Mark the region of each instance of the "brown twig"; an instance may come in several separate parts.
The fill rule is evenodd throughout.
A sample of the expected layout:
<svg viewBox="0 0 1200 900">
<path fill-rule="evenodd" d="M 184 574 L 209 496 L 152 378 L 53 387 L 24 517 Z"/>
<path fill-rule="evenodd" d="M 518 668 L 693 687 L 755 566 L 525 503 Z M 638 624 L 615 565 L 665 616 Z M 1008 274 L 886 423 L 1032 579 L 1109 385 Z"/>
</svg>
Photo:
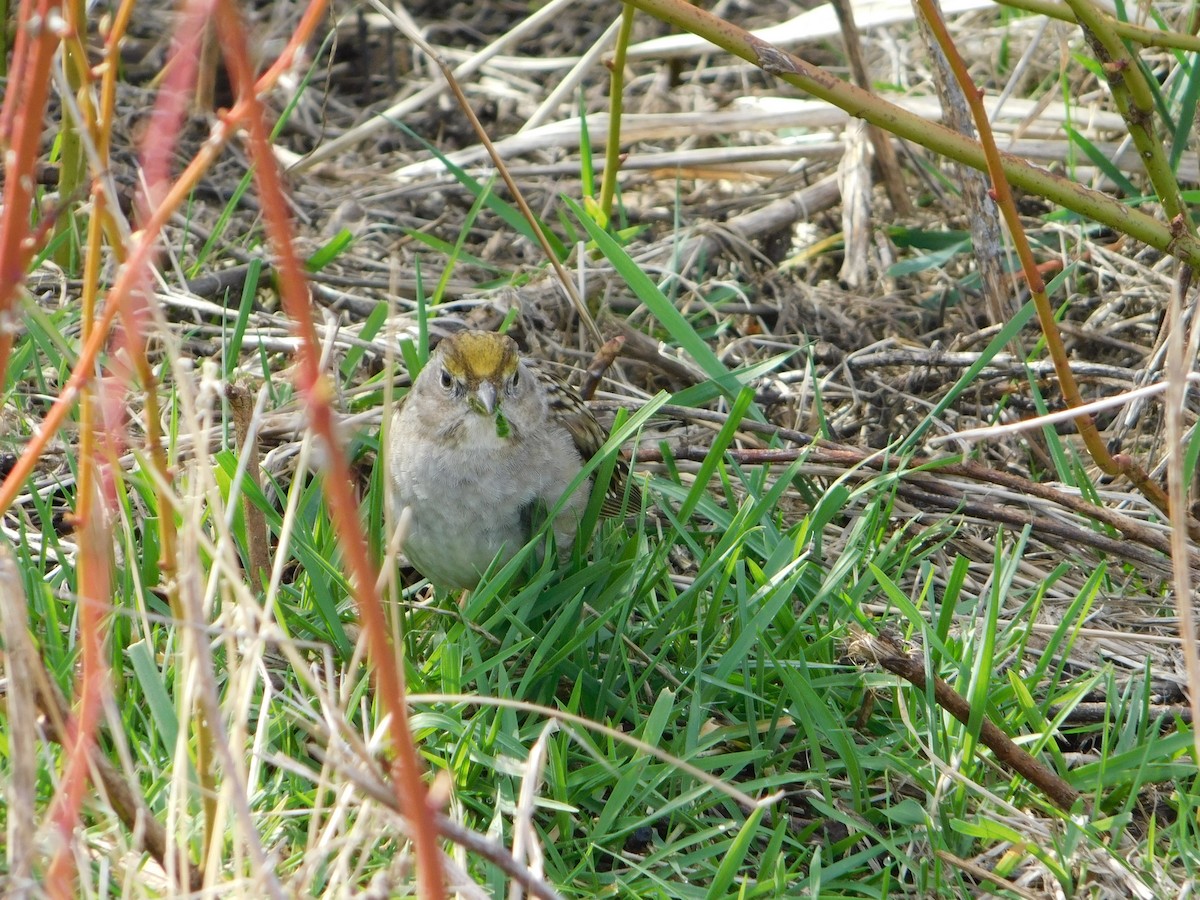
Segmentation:
<svg viewBox="0 0 1200 900">
<path fill-rule="evenodd" d="M 1163 552 L 1166 539 L 1126 518 L 1100 507 L 1092 506 L 1080 498 L 1072 498 L 1032 482 L 1026 482 L 1027 487 L 1043 489 L 1041 496 L 1094 518 L 1114 520 L 1139 539 L 1137 543 L 1113 537 L 1091 529 L 1036 515 L 1024 510 L 972 498 L 964 489 L 938 480 L 928 472 L 912 469 L 899 472 L 895 488 L 896 494 L 918 508 L 960 514 L 1018 529 L 1029 526 L 1044 539 L 1074 543 L 1151 568 L 1164 569 L 1167 562 L 1148 553 L 1143 545 Z M 726 454 L 744 464 L 789 463 L 803 456 L 812 465 L 824 464 L 836 466 L 850 479 L 859 481 L 876 477 L 881 469 L 879 461 L 864 451 L 730 449 Z M 702 448 L 680 448 L 671 454 L 675 460 L 704 461 L 708 452 Z M 660 450 L 646 447 L 635 455 L 635 462 L 658 462 L 664 459 Z M 994 481 L 993 474 L 1016 478 L 981 467 L 980 481 Z M 964 469 L 954 474 L 970 477 Z"/>
<path fill-rule="evenodd" d="M 239 451 L 246 459 L 245 476 L 253 486 L 261 491 L 260 460 L 258 440 L 253 421 L 255 406 L 253 398 L 245 386 L 240 384 L 228 384 L 225 392 L 231 408 Z M 242 506 L 245 519 L 250 582 L 255 590 L 261 589 L 271 567 L 267 522 L 262 511 L 252 500 L 249 494 L 242 490 Z"/>
<path fill-rule="evenodd" d="M 1188 687 L 1189 701 L 1194 718 L 1200 718 L 1200 652 L 1197 647 L 1196 615 L 1194 609 L 1194 578 L 1190 565 L 1192 550 L 1187 541 L 1187 525 L 1190 519 L 1186 506 L 1188 486 L 1196 472 L 1184 470 L 1185 453 L 1189 442 L 1186 437 L 1183 420 L 1188 375 L 1195 363 L 1194 357 L 1190 357 L 1182 324 L 1184 302 L 1191 292 L 1193 269 L 1185 265 L 1170 295 L 1167 315 L 1170 331 L 1168 337 L 1166 413 L 1166 436 L 1171 452 L 1168 467 L 1168 484 L 1171 514 L 1172 583 Z M 1196 756 L 1200 759 L 1200 734 L 1193 729 L 1193 745 Z"/>
<path fill-rule="evenodd" d="M 1041 791 L 1061 810 L 1070 811 L 1082 797 L 1068 782 L 1039 762 L 1025 750 L 1016 744 L 984 715 L 980 724 L 980 739 L 995 755 L 997 760 L 1019 774 Z M 885 634 L 875 635 L 860 632 L 851 638 L 847 649 L 850 657 L 860 664 L 875 664 L 908 681 L 923 692 L 929 683 L 923 659 L 906 651 L 895 638 Z M 964 725 L 969 725 L 971 718 L 971 705 L 943 679 L 935 675 L 932 684 L 935 702 Z"/>
<path fill-rule="evenodd" d="M 7 324 L 30 261 L 40 243 L 28 240 L 35 182 L 34 177 L 51 77 L 50 71 L 59 41 L 49 24 L 52 18 L 61 20 L 59 3 L 48 0 L 27 0 L 21 3 L 12 58 L 0 120 L 0 144 L 4 145 L 6 162 L 3 190 L 3 208 L 0 212 L 0 320 L 6 324 L 0 330 L 0 383 L 4 382 L 15 329 Z"/>
<path fill-rule="evenodd" d="M 966 208 L 976 266 L 981 277 L 984 305 L 991 323 L 999 325 L 1009 321 L 1020 308 L 1011 277 L 1005 276 L 1001 264 L 1005 256 L 999 213 L 996 202 L 990 195 L 987 174 L 958 164 L 950 168 L 961 187 L 961 199 Z M 949 60 L 938 44 L 932 29 L 923 17 L 918 16 L 919 29 L 930 56 L 930 67 L 946 124 L 968 137 L 977 137 L 963 87 L 956 82 Z M 1027 355 L 1021 350 L 1019 336 L 1014 336 L 1012 346 L 1015 355 L 1022 358 Z"/>
<path fill-rule="evenodd" d="M 1071 707 L 1062 718 L 1062 725 L 1068 726 L 1077 725 L 1094 725 L 1111 721 L 1114 712 L 1108 702 L 1084 702 Z M 1144 709 L 1146 719 L 1150 721 L 1166 720 L 1164 726 L 1173 725 L 1176 720 L 1185 724 L 1190 724 L 1194 721 L 1193 712 L 1190 706 L 1181 704 L 1148 704 Z M 1061 711 L 1060 707 L 1051 706 L 1046 717 L 1053 719 L 1057 719 Z"/>
<path fill-rule="evenodd" d="M 733 24 L 683 0 L 627 0 L 635 6 L 666 22 L 706 38 L 721 48 L 755 64 L 784 81 L 896 135 L 977 169 L 987 169 L 986 157 L 978 143 L 943 126 L 910 113 L 871 94 L 794 55 L 780 50 Z M 1200 240 L 1195 235 L 1181 234 L 1152 216 L 1133 210 L 1115 199 L 1058 176 L 1013 155 L 1000 154 L 1005 175 L 1014 185 L 1102 222 L 1127 235 L 1183 259 L 1200 264 Z"/>
<path fill-rule="evenodd" d="M 580 397 L 586 401 L 591 400 L 604 374 L 613 364 L 625 343 L 625 337 L 618 336 L 609 339 L 597 350 L 585 371 L 583 382 L 580 389 Z"/>
<path fill-rule="evenodd" d="M 1027 890 L 1014 882 L 992 872 L 975 862 L 958 857 L 944 850 L 936 850 L 938 857 L 953 866 L 960 869 L 977 880 L 994 884 L 1000 888 L 1026 900 L 1040 900 L 1044 897 L 1044 893 Z"/>
<path fill-rule="evenodd" d="M 90 477 L 81 478 L 76 535 L 80 549 L 77 571 L 79 599 L 78 641 L 80 646 L 80 670 L 77 681 L 78 706 L 60 740 L 67 752 L 67 759 L 61 782 L 56 789 L 50 814 L 60 833 L 61 841 L 45 876 L 50 897 L 68 897 L 75 893 L 75 853 L 71 837 L 78 825 L 92 760 L 98 756 L 96 738 L 109 682 L 104 657 L 103 622 L 109 609 L 111 590 L 110 552 L 111 538 L 102 504 L 98 460 L 93 456 L 79 460 L 83 472 L 93 470 Z"/>
<path fill-rule="evenodd" d="M 69 378 L 0 487 L 0 512 L 8 509 L 78 399 L 82 385 L 94 375 L 97 360 L 125 297 L 141 283 L 144 272 L 157 251 L 159 235 L 167 221 L 185 202 L 201 178 L 219 156 L 234 127 L 247 115 L 248 104 L 241 100 L 225 115 L 225 122 L 203 146 L 142 225 L 127 258 L 107 296 L 107 302 L 87 340 L 83 343 Z M 10 214 L 17 208 L 6 196 L 0 227 L 0 316 L 6 315 L 6 293 L 24 278 L 23 252 L 36 250 L 36 242 L 26 249 L 22 243 L 26 232 L 21 211 L 16 214 L 21 227 L 13 254 L 4 251 L 12 237 L 9 231 Z M 296 55 L 306 45 L 325 12 L 326 0 L 312 0 L 280 56 L 255 85 L 256 92 L 266 91 L 291 67 Z M 14 89 L 7 91 L 0 134 L 8 134 L 9 98 L 17 106 L 32 108 L 33 96 Z M 4 339 L 11 336 L 11 329 L 0 329 L 0 376 L 4 372 L 7 349 Z M 40 138 L 40 111 L 36 116 L 33 153 Z M 26 178 L 9 176 L 4 185 L 24 183 Z"/>
</svg>

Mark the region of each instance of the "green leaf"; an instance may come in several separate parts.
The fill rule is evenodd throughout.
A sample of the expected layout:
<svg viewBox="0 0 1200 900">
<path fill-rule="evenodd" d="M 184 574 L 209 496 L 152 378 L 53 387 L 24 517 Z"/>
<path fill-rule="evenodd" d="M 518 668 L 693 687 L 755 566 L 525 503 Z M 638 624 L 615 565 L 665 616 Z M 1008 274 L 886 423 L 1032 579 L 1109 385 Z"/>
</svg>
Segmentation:
<svg viewBox="0 0 1200 900">
<path fill-rule="evenodd" d="M 1139 191 L 1118 167 L 1109 159 L 1107 155 L 1070 125 L 1064 123 L 1063 127 L 1066 132 L 1071 143 L 1080 149 L 1095 166 L 1099 169 L 1111 180 L 1118 190 L 1127 197 L 1133 197 L 1138 195 Z"/>
<path fill-rule="evenodd" d="M 744 865 L 749 851 L 758 834 L 758 827 L 765 809 L 760 806 L 753 810 L 726 851 L 705 895 L 706 900 L 716 900 L 724 897 L 732 885 L 735 877 Z"/>
<path fill-rule="evenodd" d="M 910 248 L 935 251 L 961 248 L 964 243 L 969 249 L 972 243 L 970 232 L 961 230 L 936 230 L 898 226 L 893 226 L 886 229 L 887 236 L 897 248 Z"/>
<path fill-rule="evenodd" d="M 179 725 L 174 706 L 164 686 L 162 675 L 154 661 L 151 650 L 145 640 L 140 640 L 127 647 L 126 654 L 130 660 L 149 712 L 161 738 L 164 749 L 169 753 L 174 753 L 179 734 Z"/>
<path fill-rule="evenodd" d="M 605 257 L 672 338 L 720 388 L 727 398 L 732 400 L 741 389 L 741 385 L 719 359 L 708 344 L 657 286 L 628 255 L 612 236 L 594 222 L 581 205 L 565 196 L 564 201 L 572 210 L 577 220 L 584 228 Z M 762 413 L 754 404 L 749 413 L 756 421 L 766 421 Z"/>
<path fill-rule="evenodd" d="M 353 243 L 355 236 L 347 229 L 343 228 L 332 238 L 310 255 L 306 261 L 306 268 L 311 273 L 319 272 L 333 261 Z"/>
<path fill-rule="evenodd" d="M 932 424 L 940 420 L 941 415 L 957 398 L 962 392 L 973 385 L 979 372 L 989 364 L 1005 345 L 1009 343 L 1034 316 L 1036 309 L 1031 299 L 996 335 L 983 350 L 979 357 L 960 377 L 951 388 L 907 438 L 902 443 L 898 452 L 903 453 L 912 452 Z"/>
<path fill-rule="evenodd" d="M 233 374 L 241 360 L 241 350 L 258 287 L 262 266 L 262 260 L 254 257 L 249 263 L 246 277 L 244 282 L 237 315 L 232 332 L 223 346 L 223 369 L 226 380 L 233 379 Z"/>
<path fill-rule="evenodd" d="M 436 158 L 440 160 L 450 174 L 477 199 L 483 198 L 485 206 L 497 215 L 511 229 L 527 238 L 540 246 L 536 233 L 519 209 L 499 198 L 476 179 L 459 166 L 454 163 L 435 146 L 425 141 L 400 122 L 395 122 L 396 126 L 422 143 Z M 570 250 L 543 222 L 538 223 L 558 260 L 566 260 Z"/>
<path fill-rule="evenodd" d="M 737 396 L 725 422 L 712 443 L 694 479 L 692 487 L 678 514 L 681 520 L 686 522 L 701 500 L 707 493 L 709 483 L 719 464 L 725 451 L 735 438 L 740 423 L 753 402 L 753 391 L 745 387 Z"/>
<path fill-rule="evenodd" d="M 887 272 L 888 277 L 903 277 L 933 269 L 943 268 L 950 260 L 971 250 L 971 240 L 964 240 L 935 252 L 900 261 L 888 267 Z"/>
</svg>

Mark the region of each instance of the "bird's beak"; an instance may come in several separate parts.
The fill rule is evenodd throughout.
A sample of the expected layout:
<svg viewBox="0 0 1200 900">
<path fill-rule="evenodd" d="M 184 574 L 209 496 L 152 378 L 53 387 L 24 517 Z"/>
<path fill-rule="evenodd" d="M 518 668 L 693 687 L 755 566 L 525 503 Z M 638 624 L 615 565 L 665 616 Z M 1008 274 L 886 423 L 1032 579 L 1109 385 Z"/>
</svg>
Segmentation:
<svg viewBox="0 0 1200 900">
<path fill-rule="evenodd" d="M 479 386 L 476 392 L 473 405 L 480 414 L 492 415 L 495 413 L 497 402 L 497 394 L 496 387 L 491 381 L 483 381 Z"/>
</svg>

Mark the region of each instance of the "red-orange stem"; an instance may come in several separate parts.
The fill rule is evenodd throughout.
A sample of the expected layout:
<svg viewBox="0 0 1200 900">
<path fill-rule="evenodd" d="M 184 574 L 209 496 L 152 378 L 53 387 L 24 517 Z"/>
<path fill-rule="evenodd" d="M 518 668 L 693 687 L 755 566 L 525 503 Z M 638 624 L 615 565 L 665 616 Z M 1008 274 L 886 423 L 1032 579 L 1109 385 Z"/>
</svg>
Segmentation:
<svg viewBox="0 0 1200 900">
<path fill-rule="evenodd" d="M 413 831 L 417 860 L 418 894 L 425 900 L 439 900 L 445 895 L 436 821 L 427 801 L 427 793 L 408 720 L 405 679 L 389 641 L 382 603 L 376 588 L 378 571 L 371 561 L 353 492 L 349 467 L 340 442 L 331 401 L 333 392 L 321 369 L 320 344 L 312 318 L 311 297 L 293 242 L 291 225 L 279 172 L 257 97 L 240 15 L 232 0 L 218 0 L 216 20 L 223 53 L 236 93 L 249 112 L 245 118 L 249 148 L 259 187 L 265 226 L 274 255 L 282 303 L 299 337 L 297 387 L 306 402 L 310 428 L 322 443 L 325 456 L 324 492 L 351 578 L 352 587 L 376 668 L 376 690 L 389 710 L 392 735 L 397 759 L 397 796 Z"/>
</svg>

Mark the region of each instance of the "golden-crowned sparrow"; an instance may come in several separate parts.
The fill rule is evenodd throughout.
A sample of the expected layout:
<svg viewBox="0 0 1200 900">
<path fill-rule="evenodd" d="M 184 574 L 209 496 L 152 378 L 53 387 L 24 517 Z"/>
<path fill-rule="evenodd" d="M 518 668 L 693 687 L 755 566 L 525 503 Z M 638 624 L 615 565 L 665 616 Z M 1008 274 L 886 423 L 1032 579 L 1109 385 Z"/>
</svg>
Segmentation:
<svg viewBox="0 0 1200 900">
<path fill-rule="evenodd" d="M 414 567 L 436 585 L 472 590 L 493 560 L 507 561 L 532 537 L 541 515 L 554 508 L 573 479 L 604 442 L 606 434 L 574 389 L 518 353 L 516 343 L 506 335 L 468 330 L 442 339 L 393 416 L 390 437 L 390 464 L 397 509 L 410 508 L 412 519 L 403 550 Z M 569 553 L 589 492 L 580 489 L 567 499 L 552 525 L 560 556 Z M 620 511 L 629 469 L 619 460 L 603 504 L 606 515 Z M 628 486 L 631 503 L 641 502 L 635 487 Z"/>
</svg>

